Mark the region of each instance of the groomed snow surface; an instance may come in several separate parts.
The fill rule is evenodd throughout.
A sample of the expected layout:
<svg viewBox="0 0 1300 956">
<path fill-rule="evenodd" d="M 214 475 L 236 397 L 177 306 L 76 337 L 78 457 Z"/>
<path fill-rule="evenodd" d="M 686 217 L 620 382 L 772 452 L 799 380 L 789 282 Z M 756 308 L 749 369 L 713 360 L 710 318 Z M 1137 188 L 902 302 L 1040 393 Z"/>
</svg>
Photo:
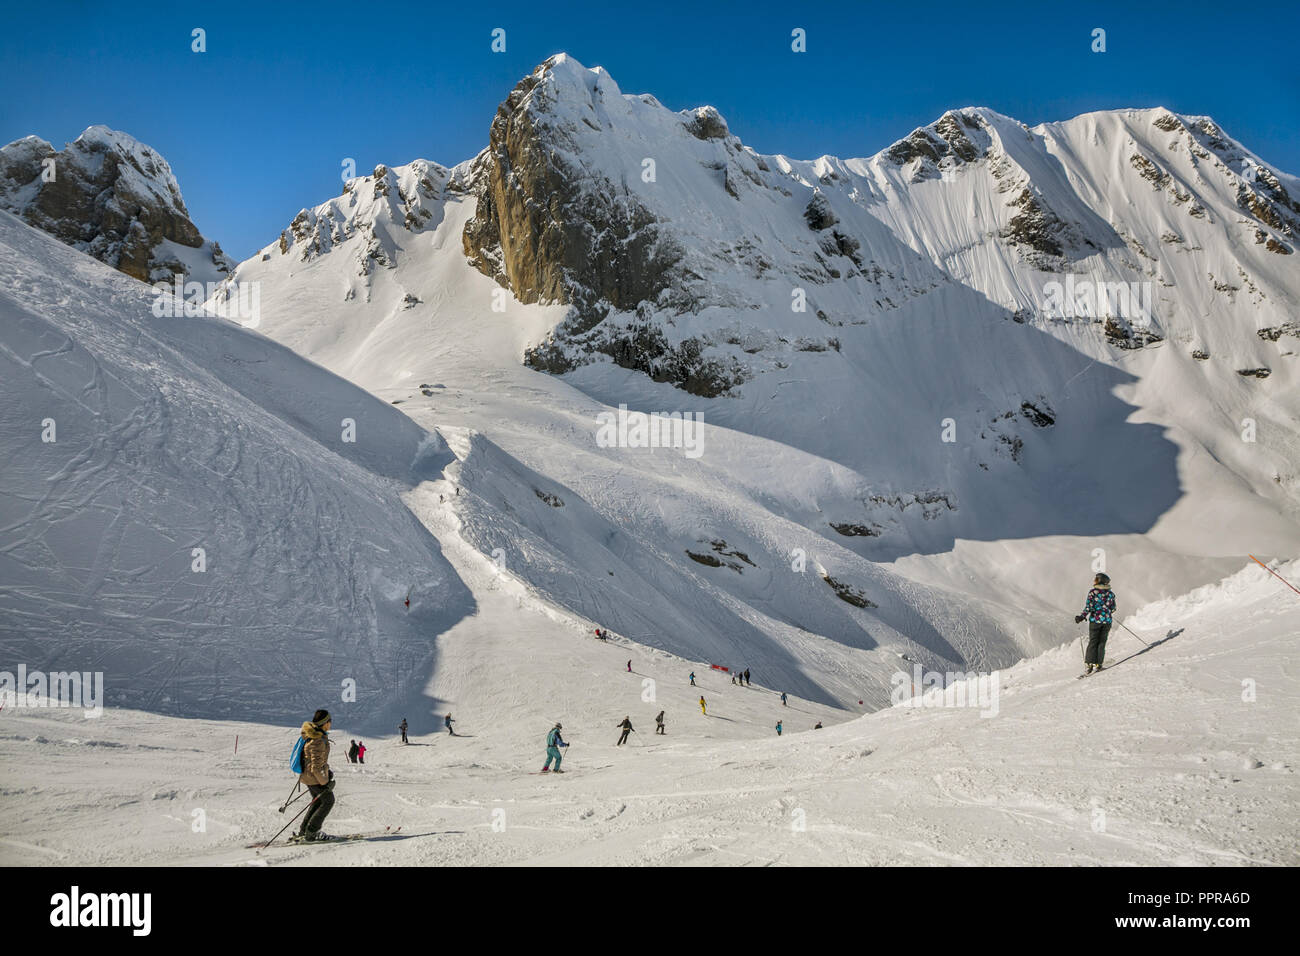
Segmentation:
<svg viewBox="0 0 1300 956">
<path fill-rule="evenodd" d="M 114 709 L 95 721 L 64 710 L 5 712 L 0 728 L 0 760 L 7 770 L 0 814 L 0 864 L 348 865 L 569 864 L 615 865 L 988 864 L 1297 865 L 1296 821 L 1299 716 L 1292 636 L 1300 624 L 1300 599 L 1256 565 L 1184 597 L 1152 604 L 1126 622 L 1156 646 L 1147 651 L 1122 631 L 1111 639 L 1113 670 L 1081 680 L 1078 645 L 1069 645 L 1003 671 L 996 715 L 982 718 L 977 708 L 896 707 L 830 726 L 844 716 L 793 697 L 785 708 L 771 687 L 740 688 L 696 666 L 699 689 L 688 686 L 689 664 L 640 648 L 601 644 L 535 602 L 468 547 L 448 547 L 448 557 L 480 599 L 479 612 L 447 633 L 433 689 L 451 708 L 459 735 L 421 734 L 404 747 L 394 734 L 369 740 L 365 766 L 347 765 L 343 753 L 356 732 L 341 724 L 332 732 L 337 801 L 326 830 L 380 834 L 366 843 L 252 850 L 244 845 L 268 838 L 290 818 L 275 811 L 293 786 L 287 764 L 293 727 L 171 718 Z M 545 731 L 559 718 L 571 743 L 563 777 L 527 775 L 541 767 Z M 615 725 L 627 714 L 638 731 L 620 748 Z M 653 735 L 653 716 L 666 710 L 667 735 Z M 646 679 L 655 681 L 656 701 L 642 700 Z M 193 829 L 198 809 L 205 815 L 205 833 Z M 1279 568 L 1294 580 L 1300 561 Z M 1254 700 L 1242 699 L 1246 681 L 1254 683 Z M 709 717 L 694 702 L 704 694 Z M 430 515 L 440 536 L 448 526 Z"/>
</svg>

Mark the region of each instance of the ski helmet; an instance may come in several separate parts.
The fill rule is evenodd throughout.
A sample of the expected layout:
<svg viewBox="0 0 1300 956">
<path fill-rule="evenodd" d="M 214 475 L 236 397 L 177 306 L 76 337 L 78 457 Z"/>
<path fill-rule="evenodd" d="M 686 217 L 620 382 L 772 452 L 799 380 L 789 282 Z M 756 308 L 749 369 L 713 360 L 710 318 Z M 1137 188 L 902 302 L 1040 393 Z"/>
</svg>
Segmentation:
<svg viewBox="0 0 1300 956">
<path fill-rule="evenodd" d="M 562 729 L 562 724 L 558 721 L 555 725 L 555 729 Z"/>
</svg>

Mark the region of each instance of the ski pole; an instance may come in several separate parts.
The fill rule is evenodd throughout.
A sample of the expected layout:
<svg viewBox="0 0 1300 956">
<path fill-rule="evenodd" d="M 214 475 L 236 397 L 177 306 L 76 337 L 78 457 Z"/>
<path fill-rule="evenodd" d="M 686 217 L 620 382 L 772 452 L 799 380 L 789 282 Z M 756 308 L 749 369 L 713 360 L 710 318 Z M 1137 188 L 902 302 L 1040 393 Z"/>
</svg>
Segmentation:
<svg viewBox="0 0 1300 956">
<path fill-rule="evenodd" d="M 278 812 L 283 813 L 287 807 L 297 800 L 301 795 L 298 791 L 301 786 L 301 781 L 296 781 L 295 785 L 290 794 L 279 808 Z"/>
<path fill-rule="evenodd" d="M 1149 648 L 1151 645 L 1143 640 L 1130 629 L 1125 625 L 1121 622 L 1116 622 L 1133 636 L 1141 642 L 1144 646 Z"/>
<path fill-rule="evenodd" d="M 1247 555 L 1270 574 L 1280 580 L 1290 588 L 1297 593 L 1300 594 L 1300 589 L 1298 589 L 1288 581 L 1269 568 L 1252 555 Z"/>
<path fill-rule="evenodd" d="M 307 805 L 301 810 L 274 836 L 264 845 L 268 847 L 300 816 L 314 805 L 326 791 L 323 790 L 321 794 L 319 794 Z"/>
</svg>

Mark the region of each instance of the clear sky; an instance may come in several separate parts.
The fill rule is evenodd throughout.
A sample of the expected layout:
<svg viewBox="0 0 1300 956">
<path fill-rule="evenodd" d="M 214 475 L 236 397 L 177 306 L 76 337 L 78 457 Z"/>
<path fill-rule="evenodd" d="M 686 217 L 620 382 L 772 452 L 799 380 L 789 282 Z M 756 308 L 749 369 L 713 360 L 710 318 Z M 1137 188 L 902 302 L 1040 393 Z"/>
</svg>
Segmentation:
<svg viewBox="0 0 1300 956">
<path fill-rule="evenodd" d="M 911 3 L 646 2 L 634 3 L 278 3 L 10 3 L 4 16 L 0 143 L 35 133 L 60 147 L 91 124 L 127 131 L 168 158 L 198 228 L 240 260 L 274 239 L 300 209 L 339 194 L 342 159 L 355 158 L 358 172 L 426 157 L 451 166 L 484 148 L 495 108 L 518 80 L 549 55 L 566 50 L 587 66 L 603 65 L 625 93 L 650 92 L 672 109 L 714 104 L 742 140 L 759 151 L 799 157 L 871 155 L 953 107 L 983 104 L 1032 125 L 1098 109 L 1163 105 L 1177 112 L 1211 115 L 1232 135 L 1276 167 L 1300 175 L 1300 6 L 1293 0 L 1261 4 L 1125 2 L 958 3 L 939 0 Z M 191 52 L 191 30 L 206 29 L 206 53 Z M 791 52 L 791 30 L 807 32 L 807 53 Z M 506 53 L 491 52 L 491 31 L 506 30 Z M 1106 29 L 1106 53 L 1092 53 L 1092 30 Z"/>
</svg>

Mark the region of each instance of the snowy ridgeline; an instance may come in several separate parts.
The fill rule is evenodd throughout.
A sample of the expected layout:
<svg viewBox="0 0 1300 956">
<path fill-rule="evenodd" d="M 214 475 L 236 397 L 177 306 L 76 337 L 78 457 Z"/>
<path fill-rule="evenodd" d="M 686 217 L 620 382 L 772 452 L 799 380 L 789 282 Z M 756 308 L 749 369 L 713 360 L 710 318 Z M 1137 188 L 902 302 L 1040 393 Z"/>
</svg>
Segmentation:
<svg viewBox="0 0 1300 956">
<path fill-rule="evenodd" d="M 439 472 L 452 459 L 444 443 L 395 409 L 266 339 L 215 319 L 154 319 L 150 290 L 0 213 L 3 295 L 0 299 L 0 451 L 6 464 L 0 495 L 0 642 L 6 664 L 26 663 L 32 670 L 104 672 L 106 703 L 190 716 L 291 720 L 323 695 L 335 699 L 345 678 L 358 683 L 357 716 L 388 720 L 401 698 L 419 694 L 434 664 L 434 637 L 473 608 L 473 598 L 441 557 L 438 543 L 401 503 L 400 492 Z"/>
</svg>

